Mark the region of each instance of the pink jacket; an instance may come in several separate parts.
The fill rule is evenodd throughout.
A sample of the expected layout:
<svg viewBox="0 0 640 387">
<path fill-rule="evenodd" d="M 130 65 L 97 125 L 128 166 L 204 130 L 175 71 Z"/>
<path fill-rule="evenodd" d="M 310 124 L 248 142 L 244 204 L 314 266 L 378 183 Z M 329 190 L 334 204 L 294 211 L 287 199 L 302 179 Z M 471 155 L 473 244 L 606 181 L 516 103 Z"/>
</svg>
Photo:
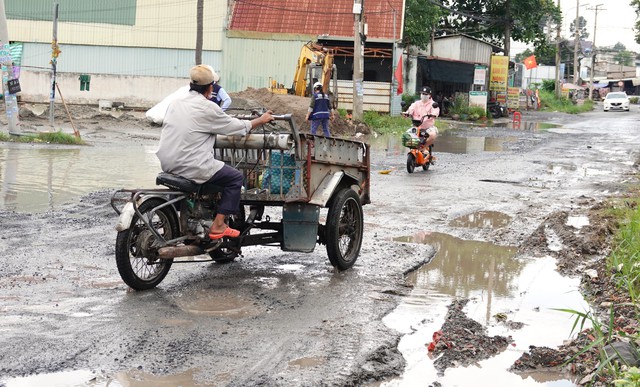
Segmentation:
<svg viewBox="0 0 640 387">
<path fill-rule="evenodd" d="M 427 129 L 434 126 L 435 122 L 435 117 L 439 116 L 439 108 L 432 108 L 433 100 L 431 99 L 426 102 L 419 100 L 410 105 L 407 112 L 414 120 L 420 120 L 424 116 L 428 114 L 436 116 L 432 118 L 425 118 L 421 126 L 419 127 Z"/>
</svg>

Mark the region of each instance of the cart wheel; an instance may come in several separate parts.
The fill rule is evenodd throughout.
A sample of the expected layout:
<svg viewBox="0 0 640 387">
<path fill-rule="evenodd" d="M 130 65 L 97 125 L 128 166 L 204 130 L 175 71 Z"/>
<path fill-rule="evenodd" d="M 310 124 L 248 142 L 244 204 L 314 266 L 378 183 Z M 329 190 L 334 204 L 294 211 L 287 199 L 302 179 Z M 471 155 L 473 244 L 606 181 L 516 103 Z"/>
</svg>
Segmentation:
<svg viewBox="0 0 640 387">
<path fill-rule="evenodd" d="M 412 154 L 408 154 L 407 159 L 407 165 L 406 163 L 408 173 L 413 173 L 416 165 L 415 158 Z"/>
<path fill-rule="evenodd" d="M 235 251 L 233 251 L 227 248 L 219 248 L 214 250 L 209 253 L 210 257 L 218 264 L 224 264 L 233 262 L 239 254 Z M 245 209 L 241 204 L 238 215 L 232 215 L 227 218 L 227 222 L 231 228 L 242 230 L 245 220 Z"/>
<path fill-rule="evenodd" d="M 122 279 L 127 285 L 136 290 L 145 290 L 154 288 L 165 278 L 172 264 L 173 259 L 161 260 L 148 256 L 150 247 L 155 237 L 138 216 L 134 215 L 131 222 L 131 226 L 126 230 L 118 232 L 116 242 L 116 261 L 118 270 Z M 139 208 L 140 213 L 146 217 L 150 217 L 149 222 L 154 229 L 167 240 L 175 238 L 179 235 L 179 226 L 175 212 L 169 207 L 165 207 L 151 213 L 152 209 L 166 202 L 159 199 L 151 199 L 142 203 Z"/>
<path fill-rule="evenodd" d="M 332 201 L 327 217 L 326 230 L 326 247 L 328 256 L 332 265 L 340 270 L 345 270 L 351 268 L 358 257 L 362 242 L 363 234 L 363 215 L 361 202 L 357 194 L 352 189 L 346 188 L 338 192 Z"/>
</svg>

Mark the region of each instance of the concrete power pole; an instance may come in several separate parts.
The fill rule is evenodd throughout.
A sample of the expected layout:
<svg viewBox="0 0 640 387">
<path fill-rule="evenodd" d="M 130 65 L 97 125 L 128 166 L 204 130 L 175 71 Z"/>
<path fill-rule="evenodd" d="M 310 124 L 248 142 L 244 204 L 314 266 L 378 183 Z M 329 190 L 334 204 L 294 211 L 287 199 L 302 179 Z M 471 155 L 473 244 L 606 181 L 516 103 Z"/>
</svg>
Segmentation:
<svg viewBox="0 0 640 387">
<path fill-rule="evenodd" d="M 362 24 L 363 4 L 364 0 L 354 0 L 353 12 L 354 14 L 354 41 L 353 86 L 353 101 L 352 118 L 356 121 L 363 121 L 363 67 L 364 45 L 361 39 L 363 29 Z"/>
<path fill-rule="evenodd" d="M 561 62 L 560 41 L 562 24 L 558 23 L 557 27 L 556 44 L 556 58 L 555 63 L 556 61 L 555 72 L 555 92 L 556 98 L 560 98 L 561 96 L 560 70 Z M 557 5 L 560 10 L 561 8 L 561 2 L 562 1 L 558 0 Z"/>
<path fill-rule="evenodd" d="M 578 47 L 580 40 L 579 32 L 578 28 L 579 20 L 579 9 L 580 5 L 579 4 L 580 0 L 576 0 L 576 16 L 574 24 L 574 34 L 575 32 L 574 41 L 574 54 L 573 75 L 574 73 L 573 82 L 574 84 L 579 86 L 580 83 L 579 80 L 580 79 L 578 65 Z"/>
<path fill-rule="evenodd" d="M 196 36 L 195 59 L 195 64 L 198 65 L 202 63 L 202 58 L 203 36 L 203 28 L 204 0 L 197 0 L 197 17 Z"/>
<path fill-rule="evenodd" d="M 588 8 L 591 10 L 595 10 L 594 29 L 594 35 L 592 47 L 592 59 L 590 73 L 589 99 L 593 101 L 593 93 L 594 71 L 596 59 L 596 40 L 597 24 L 597 20 L 598 12 L 603 9 L 599 8 L 604 4 L 599 4 L 592 8 Z"/>
<path fill-rule="evenodd" d="M 8 28 L 4 0 L 0 0 L 0 48 L 3 53 L 2 56 L 2 68 L 3 74 L 2 78 L 4 93 L 5 110 L 7 117 L 9 134 L 20 134 L 18 119 L 18 110 L 17 99 L 15 95 L 8 92 L 8 81 L 14 79 L 13 74 L 13 65 L 10 53 Z"/>
</svg>

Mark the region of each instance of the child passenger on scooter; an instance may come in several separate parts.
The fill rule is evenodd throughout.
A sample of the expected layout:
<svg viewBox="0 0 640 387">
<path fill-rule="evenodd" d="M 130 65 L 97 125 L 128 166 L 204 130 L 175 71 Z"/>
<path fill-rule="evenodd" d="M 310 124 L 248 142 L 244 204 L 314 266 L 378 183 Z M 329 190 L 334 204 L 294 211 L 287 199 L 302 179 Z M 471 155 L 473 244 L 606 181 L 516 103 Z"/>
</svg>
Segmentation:
<svg viewBox="0 0 640 387">
<path fill-rule="evenodd" d="M 431 88 L 427 86 L 423 86 L 420 91 L 421 95 L 421 99 L 411 104 L 405 113 L 405 115 L 411 116 L 413 120 L 421 121 L 424 116 L 420 129 L 425 129 L 429 135 L 426 141 L 425 147 L 428 149 L 435 141 L 438 135 L 438 131 L 435 125 L 435 118 L 439 116 L 440 110 L 437 104 L 434 104 Z"/>
</svg>

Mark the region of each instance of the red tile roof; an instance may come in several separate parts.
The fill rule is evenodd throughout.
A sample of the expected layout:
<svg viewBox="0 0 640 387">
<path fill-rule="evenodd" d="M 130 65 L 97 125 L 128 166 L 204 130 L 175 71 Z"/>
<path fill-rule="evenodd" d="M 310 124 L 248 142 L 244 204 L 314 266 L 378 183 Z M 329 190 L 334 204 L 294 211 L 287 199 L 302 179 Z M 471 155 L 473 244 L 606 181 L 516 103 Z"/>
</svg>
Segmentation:
<svg viewBox="0 0 640 387">
<path fill-rule="evenodd" d="M 354 37 L 354 27 L 353 0 L 235 0 L 230 26 L 230 30 L 238 30 L 271 33 L 290 33 L 316 35 L 328 34 L 333 37 Z M 394 8 L 396 11 L 396 30 L 395 39 L 401 39 L 401 31 L 404 0 L 364 0 L 364 14 L 368 29 L 367 38 L 390 40 L 394 38 L 393 30 Z"/>
</svg>

